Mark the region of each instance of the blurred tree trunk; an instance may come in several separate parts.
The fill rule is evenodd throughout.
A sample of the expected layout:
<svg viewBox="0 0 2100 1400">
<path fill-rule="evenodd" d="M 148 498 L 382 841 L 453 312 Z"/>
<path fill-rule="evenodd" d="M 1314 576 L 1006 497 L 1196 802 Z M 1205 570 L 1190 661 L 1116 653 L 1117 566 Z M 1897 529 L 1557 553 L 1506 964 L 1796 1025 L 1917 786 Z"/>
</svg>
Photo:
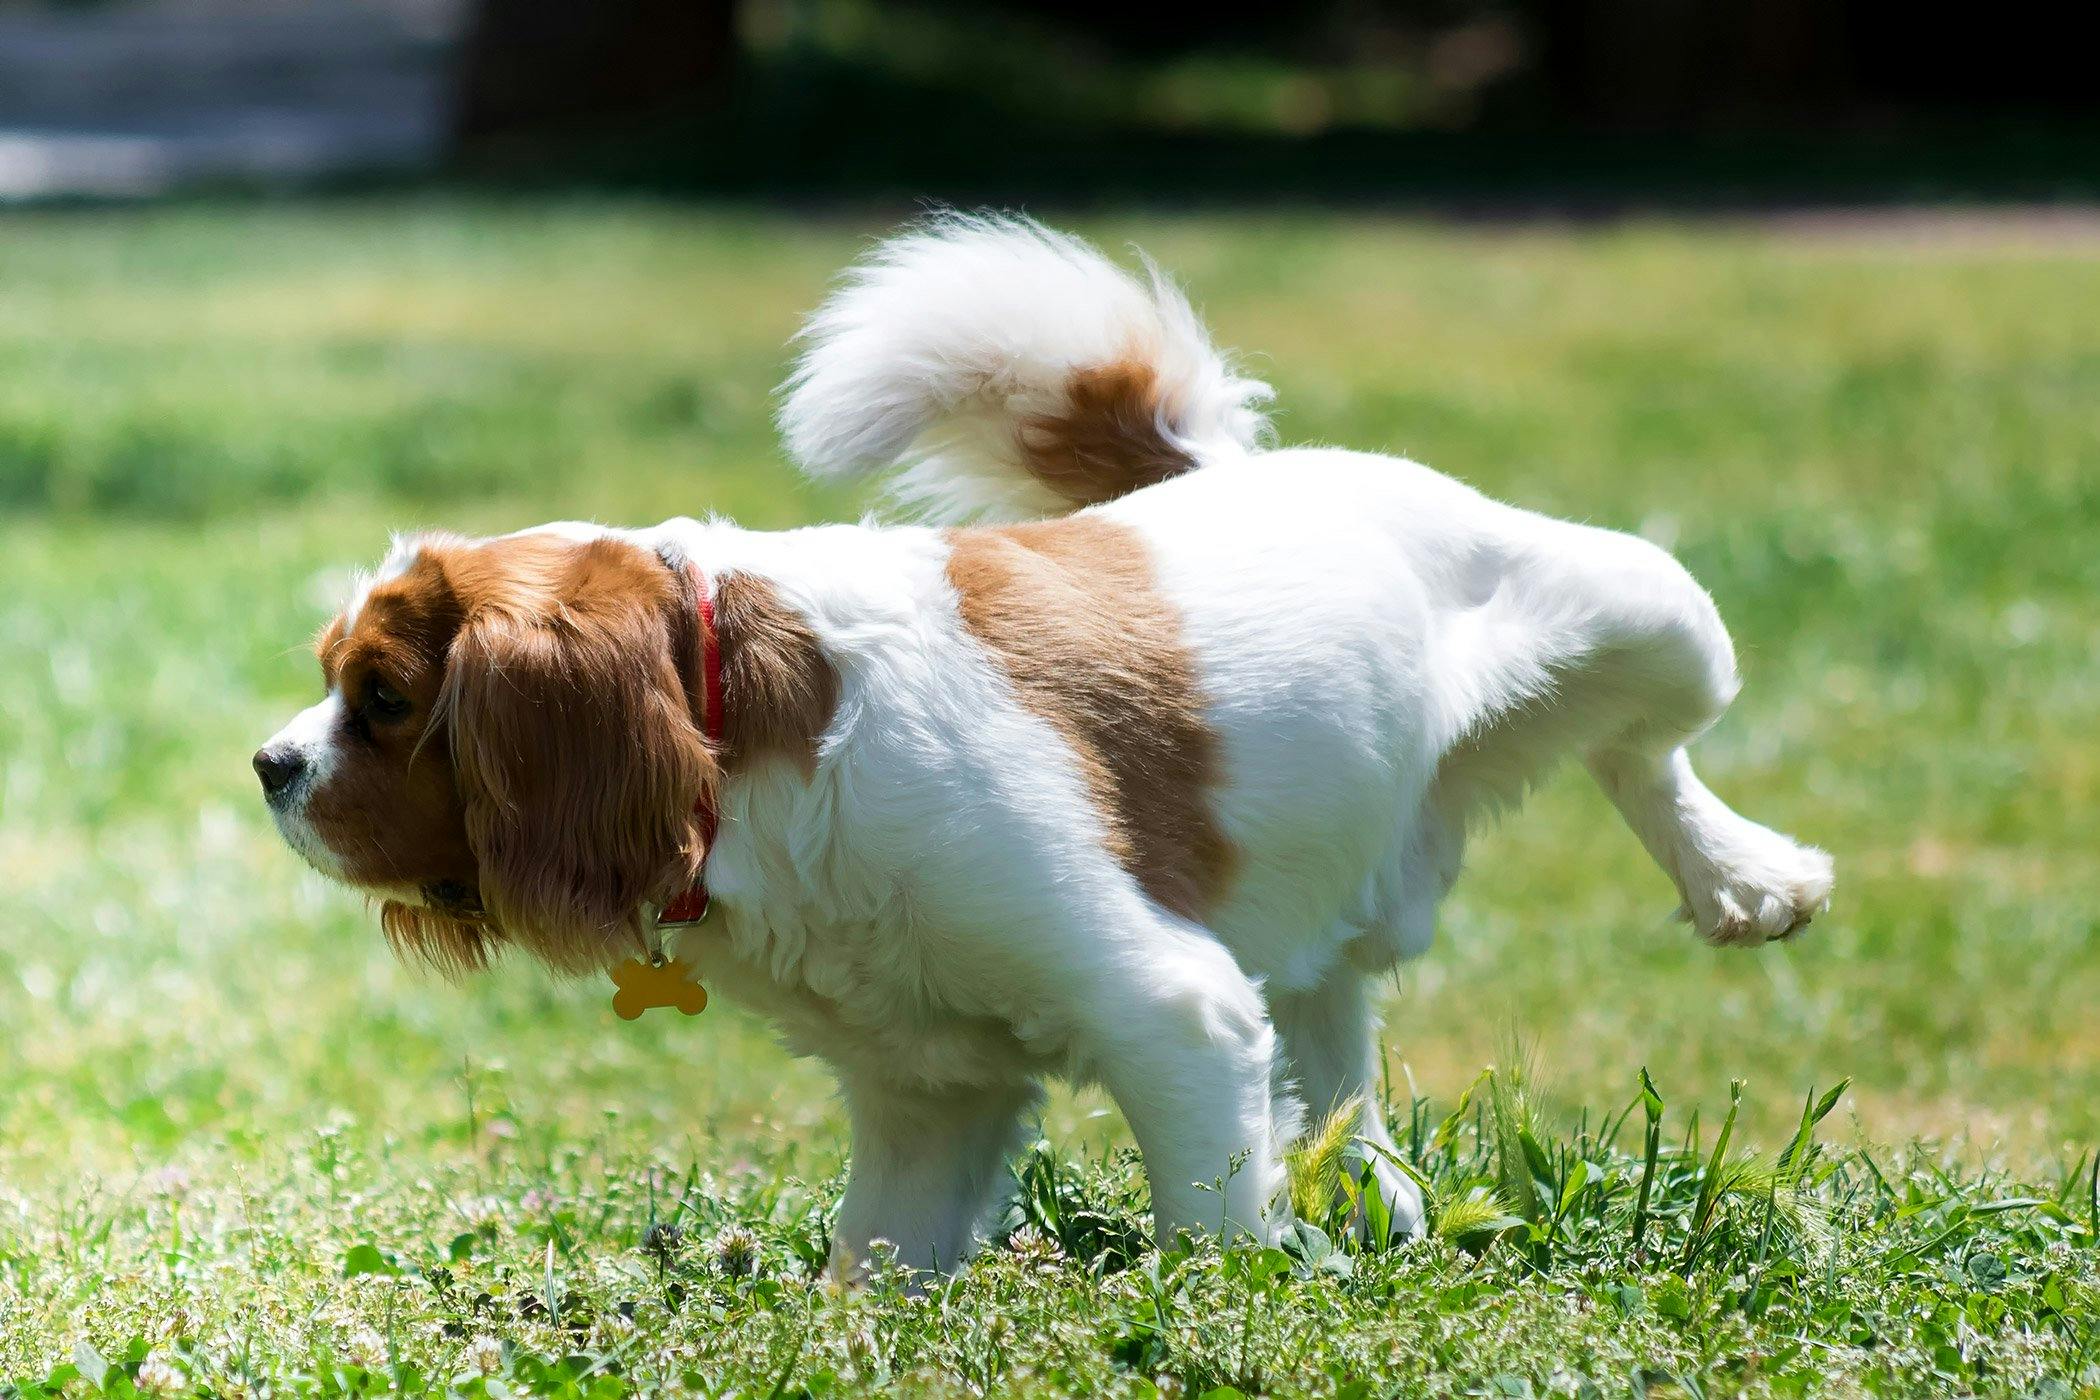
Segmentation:
<svg viewBox="0 0 2100 1400">
<path fill-rule="evenodd" d="M 487 137 L 552 136 L 703 107 L 721 98 L 733 66 L 735 47 L 735 0 L 478 0 L 462 48 L 454 123 L 459 138 L 467 142 Z"/>
</svg>

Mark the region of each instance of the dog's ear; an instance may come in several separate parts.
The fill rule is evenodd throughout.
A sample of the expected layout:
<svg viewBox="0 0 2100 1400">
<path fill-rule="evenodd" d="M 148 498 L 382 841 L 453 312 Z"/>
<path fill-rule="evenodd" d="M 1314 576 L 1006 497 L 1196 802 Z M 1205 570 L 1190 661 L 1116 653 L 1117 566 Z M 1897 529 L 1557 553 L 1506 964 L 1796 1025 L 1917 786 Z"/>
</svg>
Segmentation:
<svg viewBox="0 0 2100 1400">
<path fill-rule="evenodd" d="M 696 645 L 695 620 L 679 580 L 651 556 L 618 541 L 580 544 L 533 602 L 482 606 L 464 625 L 450 648 L 445 709 L 469 843 L 477 858 L 482 904 L 502 935 L 562 970 L 590 970 L 635 947 L 635 929 L 645 904 L 660 904 L 691 885 L 704 855 L 694 804 L 715 777 L 714 761 L 692 714 L 686 683 Z"/>
<path fill-rule="evenodd" d="M 472 922 L 423 906 L 388 900 L 380 905 L 381 926 L 389 944 L 399 956 L 421 962 L 451 979 L 489 967 L 500 947 L 500 940 L 486 924 Z"/>
</svg>

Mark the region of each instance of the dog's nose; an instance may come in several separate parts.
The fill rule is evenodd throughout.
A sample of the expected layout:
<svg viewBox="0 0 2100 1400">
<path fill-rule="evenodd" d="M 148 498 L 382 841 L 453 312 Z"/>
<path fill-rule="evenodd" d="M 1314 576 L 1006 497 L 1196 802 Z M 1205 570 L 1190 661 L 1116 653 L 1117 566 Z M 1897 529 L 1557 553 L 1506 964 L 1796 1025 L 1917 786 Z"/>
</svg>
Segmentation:
<svg viewBox="0 0 2100 1400">
<path fill-rule="evenodd" d="M 301 775 L 305 766 L 303 760 L 295 750 L 264 747 L 253 756 L 253 767 L 260 780 L 265 795 L 273 797 L 282 792 Z"/>
</svg>

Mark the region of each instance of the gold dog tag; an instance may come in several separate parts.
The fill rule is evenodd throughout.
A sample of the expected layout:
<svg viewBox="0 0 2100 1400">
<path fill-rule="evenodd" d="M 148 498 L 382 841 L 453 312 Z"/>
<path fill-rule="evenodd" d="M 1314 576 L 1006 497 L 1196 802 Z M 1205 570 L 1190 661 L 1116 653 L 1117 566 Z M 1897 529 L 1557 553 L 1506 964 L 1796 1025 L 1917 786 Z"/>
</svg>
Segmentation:
<svg viewBox="0 0 2100 1400">
<path fill-rule="evenodd" d="M 659 1007 L 674 1007 L 685 1015 L 697 1015 L 707 1006 L 707 991 L 694 980 L 696 969 L 676 958 L 656 962 L 635 957 L 612 968 L 609 973 L 617 989 L 613 1001 L 613 1010 L 622 1020 L 636 1020 L 647 1010 Z"/>
</svg>

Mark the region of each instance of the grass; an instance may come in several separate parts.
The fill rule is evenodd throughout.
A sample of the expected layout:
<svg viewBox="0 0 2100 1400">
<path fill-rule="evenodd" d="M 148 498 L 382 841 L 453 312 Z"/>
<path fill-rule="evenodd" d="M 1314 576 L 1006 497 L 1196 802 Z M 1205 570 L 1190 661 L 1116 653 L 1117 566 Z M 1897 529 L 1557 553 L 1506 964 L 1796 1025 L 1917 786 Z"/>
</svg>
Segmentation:
<svg viewBox="0 0 2100 1400">
<path fill-rule="evenodd" d="M 1668 889 L 1595 793 L 1568 776 L 1479 844 L 1431 954 L 1403 975 L 1389 1007 L 1389 1114 L 1430 1195 L 1437 1237 L 1415 1250 L 1362 1251 L 1339 1214 L 1275 1252 L 1153 1247 L 1121 1125 L 1095 1094 L 1059 1096 L 1017 1174 L 1012 1241 L 923 1298 L 887 1283 L 841 1296 L 811 1282 L 842 1168 L 843 1130 L 823 1076 L 723 1007 L 694 1022 L 615 1023 L 604 990 L 512 966 L 460 990 L 388 962 L 366 909 L 299 871 L 260 813 L 245 756 L 316 684 L 301 643 L 393 527 L 505 528 L 568 515 L 635 521 L 706 509 L 777 526 L 857 508 L 783 471 L 765 417 L 786 334 L 876 223 L 554 201 L 515 205 L 389 202 L 9 215 L 0 232 L 0 1098 L 0 1385 L 219 1393 L 452 1388 L 468 1394 L 625 1392 L 1416 1393 L 2095 1393 L 2100 1380 L 2092 1143 L 2099 1141 L 2100 679 L 2092 644 L 2100 557 L 2100 262 L 2087 246 L 1809 239 L 1720 227 L 1463 233 L 1365 218 L 1118 218 L 1090 231 L 1142 242 L 1190 281 L 1226 341 L 1264 351 L 1289 438 L 1405 450 L 1510 499 L 1665 539 L 1712 589 L 1739 638 L 1749 689 L 1701 750 L 1709 780 L 1747 811 L 1837 852 L 1840 904 L 1799 944 L 1750 956 L 1712 952 L 1666 921 Z M 1325 1200 L 1350 1159 L 1312 1149 L 1300 1195 Z"/>
</svg>

